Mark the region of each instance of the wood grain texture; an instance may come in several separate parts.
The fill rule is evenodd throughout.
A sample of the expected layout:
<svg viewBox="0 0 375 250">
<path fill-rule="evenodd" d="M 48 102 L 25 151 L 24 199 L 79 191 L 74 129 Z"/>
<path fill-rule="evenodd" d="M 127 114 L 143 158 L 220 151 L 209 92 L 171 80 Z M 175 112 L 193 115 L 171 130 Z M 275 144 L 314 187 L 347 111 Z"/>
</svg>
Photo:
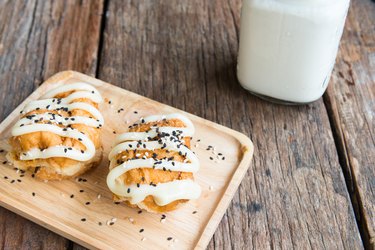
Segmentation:
<svg viewBox="0 0 375 250">
<path fill-rule="evenodd" d="M 95 74 L 101 17 L 103 1 L 8 1 L 2 0 L 0 4 L 0 96 L 1 103 L 0 108 L 0 120 L 2 120 L 42 82 L 47 77 L 58 71 L 68 69 L 75 69 L 91 75 Z M 36 249 L 40 248 L 49 249 L 63 249 L 68 247 L 69 242 L 65 239 L 0 207 L 0 249 Z"/>
<path fill-rule="evenodd" d="M 298 107 L 287 107 L 270 104 L 250 95 L 239 86 L 235 75 L 240 7 L 239 1 L 145 1 L 110 1 L 105 22 L 103 46 L 99 71 L 99 78 L 111 82 L 117 83 L 124 88 L 228 126 L 248 135 L 253 139 L 256 149 L 253 164 L 222 221 L 210 244 L 208 249 L 271 249 L 275 248 L 356 249 L 363 248 L 353 211 L 338 158 L 326 110 L 322 100 L 309 105 Z"/>
<path fill-rule="evenodd" d="M 346 172 L 348 181 L 350 187 L 364 237 L 365 245 L 370 249 L 375 249 L 375 124 L 375 3 L 368 0 L 357 0 L 352 2 L 346 24 L 346 29 L 343 36 L 337 62 L 329 88 L 325 96 L 325 100 L 332 122 L 336 137 L 342 165 Z"/>
</svg>

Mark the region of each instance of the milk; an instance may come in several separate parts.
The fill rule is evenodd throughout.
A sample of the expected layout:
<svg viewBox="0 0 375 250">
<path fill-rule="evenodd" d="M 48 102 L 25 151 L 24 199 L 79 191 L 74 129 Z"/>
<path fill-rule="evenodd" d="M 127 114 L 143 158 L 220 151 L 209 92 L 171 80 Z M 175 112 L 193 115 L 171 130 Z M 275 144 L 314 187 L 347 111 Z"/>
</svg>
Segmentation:
<svg viewBox="0 0 375 250">
<path fill-rule="evenodd" d="M 296 103 L 306 103 L 314 101 L 322 96 L 327 87 L 334 64 L 349 5 L 349 0 L 243 0 L 243 5 L 241 15 L 240 39 L 237 70 L 237 76 L 239 81 L 244 88 L 256 94 L 280 101 Z"/>
</svg>

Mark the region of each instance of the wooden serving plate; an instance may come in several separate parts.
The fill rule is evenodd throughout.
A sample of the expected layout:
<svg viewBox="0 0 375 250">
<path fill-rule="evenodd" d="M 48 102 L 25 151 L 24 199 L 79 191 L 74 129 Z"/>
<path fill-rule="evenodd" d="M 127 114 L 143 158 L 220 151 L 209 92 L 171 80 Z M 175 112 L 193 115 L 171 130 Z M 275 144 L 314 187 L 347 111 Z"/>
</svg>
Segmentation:
<svg viewBox="0 0 375 250">
<path fill-rule="evenodd" d="M 23 174 L 4 161 L 6 152 L 0 152 L 0 205 L 86 247 L 94 249 L 166 249 L 171 246 L 180 249 L 204 249 L 209 242 L 250 164 L 253 153 L 253 146 L 251 140 L 242 134 L 222 126 L 149 99 L 88 76 L 72 71 L 65 71 L 57 74 L 46 81 L 0 124 L 0 148 L 6 151 L 10 149 L 6 142 L 9 137 L 12 125 L 18 120 L 20 111 L 26 103 L 39 98 L 42 94 L 60 84 L 78 81 L 91 83 L 100 91 L 105 101 L 100 108 L 105 120 L 103 131 L 104 158 L 101 165 L 84 175 L 80 179 L 72 180 L 43 182 L 35 179 L 28 173 Z M 105 181 L 108 170 L 107 156 L 116 135 L 126 131 L 128 126 L 142 117 L 153 114 L 166 114 L 179 112 L 189 116 L 196 128 L 196 133 L 192 141 L 192 150 L 197 153 L 201 163 L 201 168 L 195 178 L 202 188 L 202 196 L 197 200 L 191 201 L 176 211 L 167 214 L 163 221 L 161 215 L 144 212 L 139 213 L 139 209 L 129 208 L 122 204 L 114 204 Z"/>
</svg>

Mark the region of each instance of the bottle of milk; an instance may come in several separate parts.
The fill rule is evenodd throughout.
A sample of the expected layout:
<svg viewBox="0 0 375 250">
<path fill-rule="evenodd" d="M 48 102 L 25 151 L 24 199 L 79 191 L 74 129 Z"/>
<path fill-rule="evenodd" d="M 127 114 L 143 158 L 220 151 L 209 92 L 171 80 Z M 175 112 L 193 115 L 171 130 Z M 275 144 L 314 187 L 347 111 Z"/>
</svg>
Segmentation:
<svg viewBox="0 0 375 250">
<path fill-rule="evenodd" d="M 349 0 L 243 0 L 241 19 L 240 38 L 237 71 L 238 80 L 244 88 L 257 95 L 270 100 L 285 103 L 308 103 L 316 100 L 322 96 L 327 87 L 334 64 L 349 5 Z"/>
</svg>

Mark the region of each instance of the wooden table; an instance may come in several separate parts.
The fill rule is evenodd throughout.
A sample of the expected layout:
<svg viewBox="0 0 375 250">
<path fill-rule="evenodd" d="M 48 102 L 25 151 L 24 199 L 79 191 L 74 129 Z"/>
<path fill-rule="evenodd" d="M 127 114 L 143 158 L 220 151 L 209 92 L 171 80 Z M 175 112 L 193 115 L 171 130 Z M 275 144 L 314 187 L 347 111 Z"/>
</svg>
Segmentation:
<svg viewBox="0 0 375 250">
<path fill-rule="evenodd" d="M 69 69 L 77 70 L 143 95 L 243 132 L 253 140 L 256 150 L 253 162 L 221 223 L 209 245 L 208 249 L 266 249 L 273 248 L 358 249 L 375 247 L 375 28 L 375 3 L 369 0 L 352 0 L 351 6 L 335 69 L 328 90 L 320 100 L 306 106 L 281 106 L 265 102 L 251 95 L 239 86 L 236 77 L 236 64 L 241 0 L 203 1 L 199 0 L 163 1 L 102 1 L 12 1 L 0 0 L 0 120 L 2 120 L 44 80 L 56 72 Z M 67 249 L 77 249 L 82 247 L 0 207 L 0 248 L 11 249 Z"/>
</svg>

